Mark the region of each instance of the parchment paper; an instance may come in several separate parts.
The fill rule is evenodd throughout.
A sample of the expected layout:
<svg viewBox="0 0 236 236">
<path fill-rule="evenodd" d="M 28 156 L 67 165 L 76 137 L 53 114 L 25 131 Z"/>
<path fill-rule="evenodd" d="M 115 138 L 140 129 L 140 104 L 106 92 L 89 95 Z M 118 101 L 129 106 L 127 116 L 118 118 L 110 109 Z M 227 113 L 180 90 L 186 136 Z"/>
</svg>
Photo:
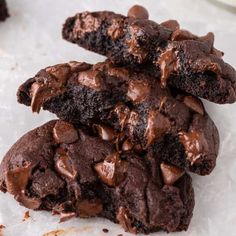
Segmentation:
<svg viewBox="0 0 236 236">
<path fill-rule="evenodd" d="M 104 58 L 79 48 L 75 45 L 63 41 L 61 37 L 61 26 L 65 19 L 78 11 L 93 10 L 112 10 L 126 14 L 129 7 L 136 3 L 144 5 L 149 9 L 150 18 L 159 22 L 172 18 L 176 19 L 181 23 L 182 27 L 190 30 L 197 34 L 204 34 L 209 31 L 213 31 L 216 36 L 216 47 L 226 52 L 224 59 L 236 67 L 236 16 L 203 0 L 146 0 L 141 1 L 127 0 L 22 0 L 8 0 L 11 17 L 4 23 L 0 23 L 0 159 L 15 141 L 27 131 L 53 118 L 53 115 L 43 111 L 39 116 L 31 113 L 29 108 L 17 104 L 15 95 L 17 88 L 23 81 L 32 76 L 42 68 L 47 66 L 72 60 L 96 62 Z M 204 101 L 208 111 L 219 128 L 221 139 L 221 146 L 217 166 L 211 175 L 206 177 L 193 176 L 193 184 L 195 189 L 196 203 L 194 214 L 189 230 L 185 233 L 177 233 L 172 235 L 180 236 L 236 236 L 236 105 L 218 105 L 210 103 Z M 68 222 L 59 224 L 58 218 L 46 212 L 36 212 L 30 211 L 30 218 L 22 222 L 26 209 L 18 205 L 10 195 L 0 193 L 0 223 L 7 227 L 3 231 L 3 235 L 10 236 L 20 235 L 29 236 L 38 236 L 53 230 L 59 230 L 57 235 L 101 236 L 109 235 L 114 236 L 119 234 L 128 235 L 119 226 L 102 219 L 92 219 L 88 220 L 74 219 Z M 103 228 L 109 229 L 109 233 L 102 233 Z M 152 235 L 168 235 L 161 232 Z"/>
</svg>

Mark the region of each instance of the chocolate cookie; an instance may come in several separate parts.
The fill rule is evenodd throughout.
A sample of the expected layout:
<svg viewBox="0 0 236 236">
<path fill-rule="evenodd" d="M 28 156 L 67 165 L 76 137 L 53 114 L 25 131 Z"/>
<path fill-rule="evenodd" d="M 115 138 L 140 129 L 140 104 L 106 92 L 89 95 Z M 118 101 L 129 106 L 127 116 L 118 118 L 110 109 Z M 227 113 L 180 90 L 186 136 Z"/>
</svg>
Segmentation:
<svg viewBox="0 0 236 236">
<path fill-rule="evenodd" d="M 142 232 L 147 233 L 156 231 L 161 229 L 170 232 L 175 231 L 186 230 L 191 219 L 194 203 L 194 196 L 190 176 L 180 169 L 158 160 L 149 151 L 144 158 L 132 152 L 117 152 L 116 148 L 112 142 L 103 140 L 95 135 L 82 128 L 75 128 L 72 124 L 59 120 L 49 122 L 38 128 L 31 131 L 18 140 L 8 152 L 0 165 L 0 189 L 13 195 L 20 204 L 28 208 L 36 210 L 47 210 L 60 215 L 61 222 L 76 216 L 83 218 L 99 216 L 107 218 L 116 223 L 120 223 L 125 230 L 133 233 Z"/>
<path fill-rule="evenodd" d="M 5 0 L 0 0 L 0 21 L 5 21 L 6 18 L 9 17 L 9 16 L 6 3 Z"/>
<path fill-rule="evenodd" d="M 232 103 L 236 101 L 236 71 L 228 64 L 222 60 L 223 53 L 214 48 L 214 35 L 209 32 L 206 36 L 200 37 L 194 35 L 188 31 L 180 29 L 178 22 L 172 20 L 158 24 L 152 21 L 148 20 L 148 12 L 139 6 L 135 6 L 128 12 L 128 17 L 108 11 L 96 12 L 87 12 L 79 13 L 74 16 L 67 19 L 63 27 L 63 38 L 84 48 L 106 56 L 117 64 L 129 65 L 134 65 L 146 63 L 152 63 L 157 71 L 161 71 L 161 83 L 162 87 L 169 85 L 177 88 L 196 96 L 204 98 L 217 103 Z"/>
<path fill-rule="evenodd" d="M 53 66 L 42 70 L 34 77 L 25 82 L 18 90 L 18 101 L 26 105 L 31 106 L 34 112 L 39 112 L 41 107 L 54 113 L 60 118 L 72 123 L 85 125 L 96 130 L 102 139 L 112 141 L 117 144 L 119 150 L 127 151 L 134 150 L 138 153 L 146 153 L 151 150 L 158 159 L 165 159 L 165 161 L 187 170 L 203 175 L 209 174 L 214 167 L 218 152 L 219 140 L 218 132 L 213 122 L 209 117 L 206 112 L 201 101 L 195 97 L 167 88 L 162 88 L 160 82 L 158 73 L 154 78 L 151 68 L 141 68 L 117 67 L 107 61 L 93 66 L 85 63 L 73 62 Z"/>
</svg>

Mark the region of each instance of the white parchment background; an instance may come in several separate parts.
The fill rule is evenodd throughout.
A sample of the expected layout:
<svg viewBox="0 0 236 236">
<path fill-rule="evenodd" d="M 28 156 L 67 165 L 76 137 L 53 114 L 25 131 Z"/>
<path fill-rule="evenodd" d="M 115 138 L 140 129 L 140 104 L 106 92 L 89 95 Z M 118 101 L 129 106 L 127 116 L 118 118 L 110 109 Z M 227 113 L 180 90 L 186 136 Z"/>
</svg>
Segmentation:
<svg viewBox="0 0 236 236">
<path fill-rule="evenodd" d="M 93 10 L 112 10 L 126 14 L 129 7 L 136 3 L 144 5 L 149 9 L 150 18 L 159 22 L 172 18 L 176 19 L 181 23 L 182 27 L 190 30 L 197 34 L 204 34 L 209 31 L 213 31 L 216 36 L 216 46 L 225 52 L 225 60 L 236 67 L 236 16 L 203 0 L 141 0 L 137 1 L 131 0 L 8 0 L 11 16 L 6 22 L 0 25 L 0 159 L 17 139 L 27 131 L 53 118 L 51 114 L 43 112 L 39 115 L 31 114 L 30 109 L 16 103 L 16 98 L 15 94 L 18 86 L 25 80 L 36 73 L 40 69 L 47 66 L 72 60 L 96 62 L 104 58 L 81 49 L 74 45 L 61 40 L 61 26 L 65 19 L 78 11 Z M 219 128 L 221 139 L 221 148 L 216 168 L 210 176 L 205 177 L 193 176 L 196 199 L 196 204 L 192 221 L 187 233 L 177 233 L 172 235 L 181 236 L 236 236 L 236 105 L 218 105 L 205 102 L 208 111 Z M 22 223 L 23 216 L 26 209 L 18 205 L 10 195 L 0 193 L 0 224 L 5 225 L 4 235 L 9 236 L 21 235 L 40 236 L 49 231 L 62 228 L 66 231 L 56 235 L 102 236 L 109 235 L 114 236 L 121 233 L 127 236 L 120 227 L 105 220 L 99 219 L 84 220 L 76 219 L 58 225 L 58 219 L 45 212 L 36 212 L 30 211 L 30 219 Z M 110 229 L 108 234 L 102 232 L 103 227 Z M 152 235 L 168 235 L 161 232 Z"/>
</svg>

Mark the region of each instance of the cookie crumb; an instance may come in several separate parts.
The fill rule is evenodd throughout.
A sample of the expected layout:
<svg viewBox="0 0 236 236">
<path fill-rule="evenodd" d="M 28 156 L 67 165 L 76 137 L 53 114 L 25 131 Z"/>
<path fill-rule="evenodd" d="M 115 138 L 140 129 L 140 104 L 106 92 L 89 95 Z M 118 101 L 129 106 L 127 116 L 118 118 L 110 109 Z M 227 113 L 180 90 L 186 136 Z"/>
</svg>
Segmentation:
<svg viewBox="0 0 236 236">
<path fill-rule="evenodd" d="M 108 233 L 109 231 L 109 230 L 105 228 L 102 230 L 104 233 Z"/>
<path fill-rule="evenodd" d="M 123 234 L 119 234 L 116 236 L 123 236 Z"/>
<path fill-rule="evenodd" d="M 30 218 L 29 210 L 28 212 L 27 210 L 24 214 L 24 217 L 22 221 L 25 221 Z"/>
</svg>

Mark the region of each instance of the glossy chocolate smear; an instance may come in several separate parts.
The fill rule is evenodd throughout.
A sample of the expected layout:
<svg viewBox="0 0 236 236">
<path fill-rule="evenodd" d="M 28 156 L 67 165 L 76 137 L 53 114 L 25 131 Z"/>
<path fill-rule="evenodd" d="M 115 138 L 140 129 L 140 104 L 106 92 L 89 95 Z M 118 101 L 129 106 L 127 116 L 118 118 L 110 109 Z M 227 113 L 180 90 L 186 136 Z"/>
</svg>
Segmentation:
<svg viewBox="0 0 236 236">
<path fill-rule="evenodd" d="M 184 145 L 187 158 L 191 163 L 191 165 L 192 165 L 208 151 L 208 144 L 206 139 L 203 133 L 196 130 L 192 130 L 187 133 L 188 132 L 180 132 L 179 135 L 180 142 Z"/>
<path fill-rule="evenodd" d="M 79 217 L 83 218 L 87 218 L 96 216 L 100 214 L 102 212 L 103 208 L 102 202 L 98 199 L 95 199 L 91 200 L 83 200 L 78 202 L 77 205 L 77 210 Z"/>
<path fill-rule="evenodd" d="M 167 164 L 163 163 L 162 163 L 161 163 L 160 167 L 162 174 L 164 183 L 167 185 L 173 185 L 177 180 L 183 176 L 185 172 L 181 169 L 177 167 Z"/>
<path fill-rule="evenodd" d="M 161 73 L 161 84 L 163 88 L 165 88 L 167 83 L 167 80 L 171 74 L 173 72 L 177 70 L 177 65 L 178 67 L 177 61 L 177 57 L 175 53 L 172 49 L 171 49 L 162 53 L 157 62 L 157 63 L 160 67 Z"/>
<path fill-rule="evenodd" d="M 137 230 L 133 225 L 132 227 L 133 220 L 129 213 L 129 211 L 124 207 L 120 207 L 118 210 L 117 217 L 116 215 L 117 220 L 119 223 L 123 228 L 126 232 L 131 232 L 129 233 L 137 234 Z"/>
<path fill-rule="evenodd" d="M 114 140 L 117 136 L 116 132 L 111 127 L 104 125 L 100 125 L 96 124 L 95 123 L 94 128 L 97 130 L 98 134 L 103 140 L 110 141 Z"/>
<path fill-rule="evenodd" d="M 61 148 L 58 148 L 57 150 L 56 157 L 57 155 L 57 160 L 55 164 L 55 169 L 61 174 L 66 177 L 70 179 L 75 179 L 77 174 L 77 172 L 74 168 L 70 160 L 70 158 L 66 152 Z"/>
<path fill-rule="evenodd" d="M 129 9 L 128 13 L 128 17 L 130 17 L 138 19 L 147 19 L 149 18 L 149 14 L 147 10 L 147 9 L 142 6 L 139 5 L 135 5 Z"/>
<path fill-rule="evenodd" d="M 150 111 L 148 115 L 146 132 L 145 133 L 147 141 L 146 149 L 149 145 L 153 144 L 152 143 L 155 139 L 163 137 L 169 130 L 171 126 L 170 123 L 169 119 L 161 114 L 159 111 Z"/>
<path fill-rule="evenodd" d="M 106 184 L 114 187 L 118 185 L 124 180 L 127 168 L 127 163 L 124 161 L 120 159 L 119 153 L 116 153 L 109 155 L 104 161 L 96 164 L 94 168 L 98 174 L 99 178 Z"/>
<path fill-rule="evenodd" d="M 140 103 L 144 101 L 150 92 L 150 88 L 148 83 L 146 81 L 138 80 L 134 80 L 130 81 L 128 88 L 127 96 L 135 103 Z"/>
<path fill-rule="evenodd" d="M 38 209 L 41 204 L 41 200 L 34 198 L 29 198 L 26 194 L 25 190 L 31 175 L 32 168 L 30 164 L 25 165 L 27 166 L 21 167 L 16 168 L 18 169 L 11 170 L 6 173 L 6 184 L 7 190 L 10 194 L 14 195 L 15 199 L 21 203 L 25 206 L 31 209 Z"/>
<path fill-rule="evenodd" d="M 78 82 L 83 85 L 92 89 L 97 90 L 95 91 L 100 91 L 103 87 L 102 79 L 101 74 L 101 73 L 102 72 L 94 70 L 96 71 L 90 71 L 80 72 L 78 78 Z"/>
<path fill-rule="evenodd" d="M 204 115 L 204 108 L 202 103 L 201 100 L 195 97 L 191 96 L 185 96 L 183 101 L 185 104 L 186 105 L 191 109 L 196 112 L 202 115 Z"/>
<path fill-rule="evenodd" d="M 39 112 L 43 104 L 50 99 L 62 93 L 63 93 L 65 84 L 67 83 L 67 81 L 71 74 L 71 70 L 69 64 L 64 64 L 63 66 L 59 65 L 58 65 L 51 67 L 46 68 L 45 71 L 41 71 L 41 75 L 39 74 L 40 77 L 36 78 L 36 82 L 32 84 L 31 89 L 31 107 L 33 112 Z"/>
<path fill-rule="evenodd" d="M 76 130 L 73 125 L 67 122 L 60 120 L 59 122 L 58 120 L 53 129 L 53 136 L 56 142 L 59 143 L 64 143 L 69 144 L 74 142 L 78 140 L 78 134 Z"/>
</svg>

